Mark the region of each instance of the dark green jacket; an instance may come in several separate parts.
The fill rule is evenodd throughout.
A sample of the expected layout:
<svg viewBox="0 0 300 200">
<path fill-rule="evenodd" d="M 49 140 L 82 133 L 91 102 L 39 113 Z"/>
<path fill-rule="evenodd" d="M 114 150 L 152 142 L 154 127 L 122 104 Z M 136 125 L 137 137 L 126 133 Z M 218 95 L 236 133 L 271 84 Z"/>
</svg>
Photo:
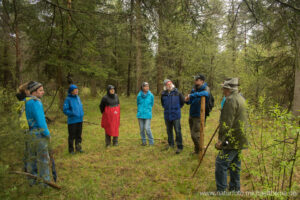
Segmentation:
<svg viewBox="0 0 300 200">
<path fill-rule="evenodd" d="M 222 149 L 243 149 L 248 147 L 248 143 L 246 133 L 247 133 L 246 129 L 247 125 L 247 111 L 245 99 L 236 91 L 233 91 L 226 99 L 225 103 L 221 112 L 220 122 L 219 139 L 223 144 Z"/>
</svg>

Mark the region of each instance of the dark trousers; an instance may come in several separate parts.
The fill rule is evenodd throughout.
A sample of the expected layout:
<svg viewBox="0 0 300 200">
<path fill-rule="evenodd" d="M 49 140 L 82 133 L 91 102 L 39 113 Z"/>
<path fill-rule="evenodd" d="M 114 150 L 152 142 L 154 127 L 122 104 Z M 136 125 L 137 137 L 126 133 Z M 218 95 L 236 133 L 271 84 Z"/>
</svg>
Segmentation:
<svg viewBox="0 0 300 200">
<path fill-rule="evenodd" d="M 199 153 L 199 147 L 200 131 L 200 118 L 198 117 L 190 117 L 189 120 L 189 124 L 191 135 L 192 141 L 193 139 L 194 147 L 194 151 L 195 153 Z"/>
<path fill-rule="evenodd" d="M 170 121 L 169 120 L 165 120 L 165 122 L 167 130 L 168 138 L 168 142 L 169 146 L 174 146 L 173 127 L 174 127 L 176 135 L 176 139 L 177 148 L 179 149 L 183 149 L 182 138 L 181 128 L 180 119 L 176 120 Z"/>
<path fill-rule="evenodd" d="M 82 131 L 82 122 L 78 122 L 80 123 L 68 124 L 68 128 L 69 136 L 68 138 L 69 152 L 74 152 L 74 147 L 73 145 L 75 139 L 75 145 L 76 151 L 80 151 L 81 150 L 81 146 L 82 138 L 81 139 Z"/>
<path fill-rule="evenodd" d="M 105 138 L 106 146 L 110 146 L 111 144 L 111 137 L 113 136 L 109 136 L 108 134 L 105 134 Z M 112 141 L 113 139 L 113 144 L 114 146 L 118 145 L 118 137 L 113 137 L 113 138 Z"/>
</svg>

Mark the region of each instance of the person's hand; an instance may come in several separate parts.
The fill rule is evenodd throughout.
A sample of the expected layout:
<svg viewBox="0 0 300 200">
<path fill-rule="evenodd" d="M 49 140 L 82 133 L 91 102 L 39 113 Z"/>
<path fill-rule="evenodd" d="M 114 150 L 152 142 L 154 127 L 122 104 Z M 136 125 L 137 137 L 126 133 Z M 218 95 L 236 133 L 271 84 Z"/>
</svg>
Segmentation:
<svg viewBox="0 0 300 200">
<path fill-rule="evenodd" d="M 218 140 L 218 141 L 215 145 L 215 147 L 217 150 L 221 150 L 222 148 L 222 141 Z"/>
<path fill-rule="evenodd" d="M 188 102 L 190 98 L 190 95 L 189 95 L 185 97 L 185 102 Z"/>
</svg>

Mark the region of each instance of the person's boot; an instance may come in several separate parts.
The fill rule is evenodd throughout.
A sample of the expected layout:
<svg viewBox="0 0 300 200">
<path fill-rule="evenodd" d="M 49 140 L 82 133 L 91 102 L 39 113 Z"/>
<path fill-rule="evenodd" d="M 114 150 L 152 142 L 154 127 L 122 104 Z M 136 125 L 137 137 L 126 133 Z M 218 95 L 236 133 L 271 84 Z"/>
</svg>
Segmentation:
<svg viewBox="0 0 300 200">
<path fill-rule="evenodd" d="M 177 149 L 175 153 L 178 154 L 179 154 L 184 150 L 182 149 Z"/>
<path fill-rule="evenodd" d="M 113 146 L 118 146 L 118 137 L 113 137 Z"/>
<path fill-rule="evenodd" d="M 81 146 L 80 142 L 79 144 L 76 144 L 76 152 L 80 153 L 84 153 L 84 152 L 81 147 Z"/>
</svg>

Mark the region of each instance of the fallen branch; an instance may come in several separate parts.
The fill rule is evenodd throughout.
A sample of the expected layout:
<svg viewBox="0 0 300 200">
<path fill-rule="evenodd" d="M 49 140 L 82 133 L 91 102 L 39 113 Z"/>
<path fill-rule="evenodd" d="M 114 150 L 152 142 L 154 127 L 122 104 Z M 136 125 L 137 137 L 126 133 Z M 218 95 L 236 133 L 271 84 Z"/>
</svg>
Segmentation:
<svg viewBox="0 0 300 200">
<path fill-rule="evenodd" d="M 56 185 L 56 184 L 49 181 L 45 180 L 41 178 L 26 172 L 15 171 L 11 171 L 13 172 L 10 172 L 10 174 L 15 174 L 24 175 L 34 179 L 42 182 L 48 185 L 53 188 L 60 190 L 61 188 L 60 186 Z"/>
</svg>

